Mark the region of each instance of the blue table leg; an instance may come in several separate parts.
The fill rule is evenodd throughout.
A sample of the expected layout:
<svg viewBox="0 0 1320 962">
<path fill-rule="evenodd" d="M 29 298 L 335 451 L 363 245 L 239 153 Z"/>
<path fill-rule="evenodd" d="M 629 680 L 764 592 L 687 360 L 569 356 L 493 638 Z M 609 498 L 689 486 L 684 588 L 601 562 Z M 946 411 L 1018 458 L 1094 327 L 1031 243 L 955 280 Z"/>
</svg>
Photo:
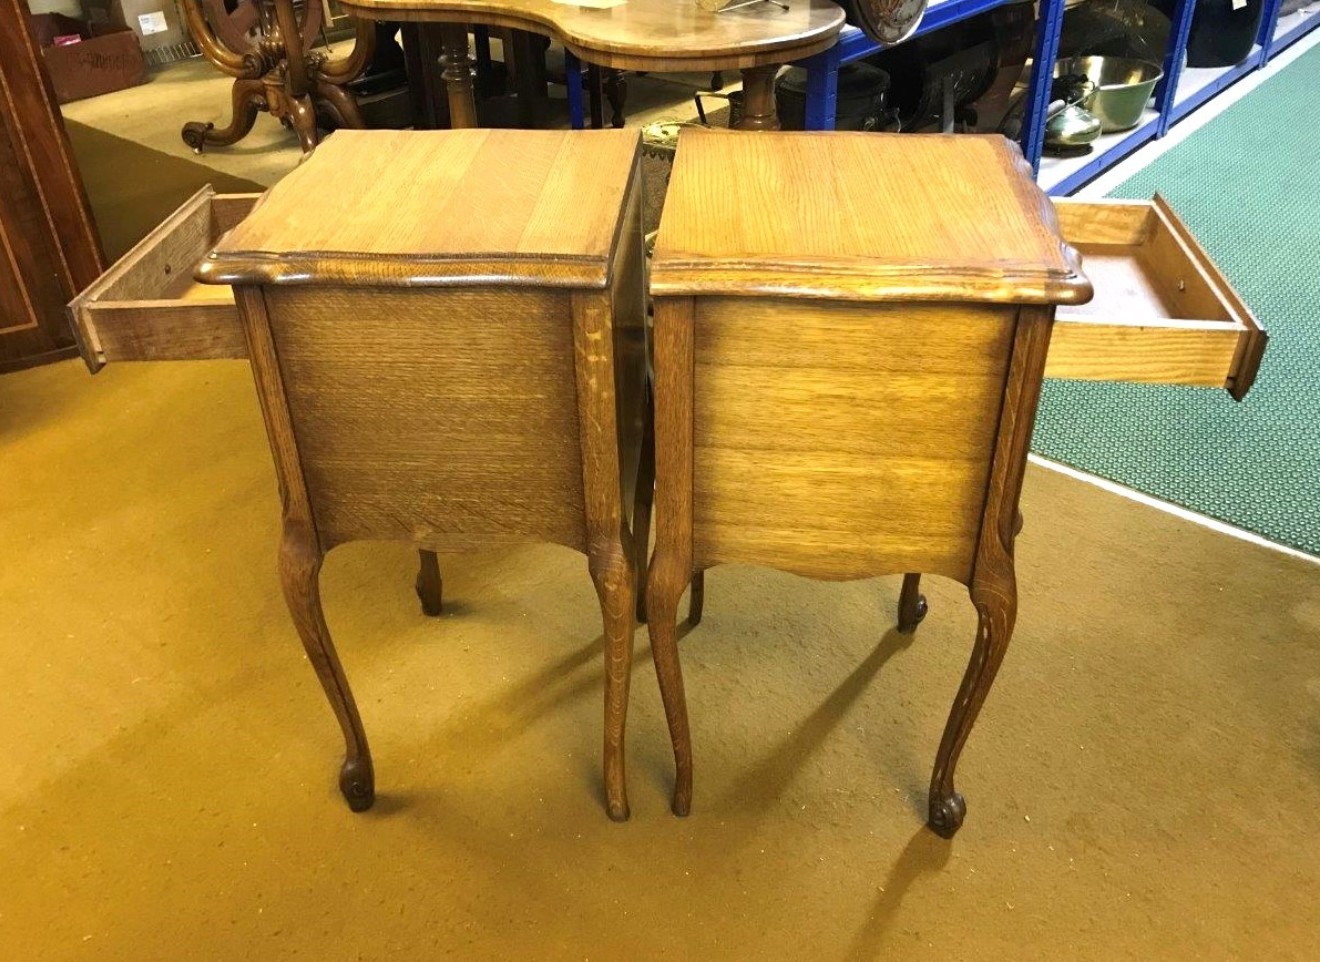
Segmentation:
<svg viewBox="0 0 1320 962">
<path fill-rule="evenodd" d="M 576 56 L 565 48 L 564 60 L 565 76 L 571 128 L 575 130 L 581 130 L 585 128 L 585 119 L 583 99 L 582 72 L 582 64 Z"/>
<path fill-rule="evenodd" d="M 1044 144 L 1044 131 L 1055 62 L 1058 55 L 1064 9 L 1064 0 L 1041 0 L 1039 11 L 1039 22 L 1033 56 L 1033 67 L 1027 95 L 1027 102 L 1022 131 L 1022 145 L 1024 156 L 1031 164 L 1034 172 L 1038 172 Z"/>
<path fill-rule="evenodd" d="M 828 50 L 801 63 L 807 71 L 807 83 L 804 126 L 806 130 L 827 131 L 834 130 L 836 126 L 837 104 L 837 92 L 839 64 L 833 50 Z"/>
<path fill-rule="evenodd" d="M 1171 22 L 1170 41 L 1163 63 L 1164 77 L 1155 91 L 1156 105 L 1160 115 L 1157 130 L 1157 137 L 1163 137 L 1173 122 L 1174 103 L 1181 74 L 1195 6 L 1195 0 L 1177 0 Z"/>
</svg>

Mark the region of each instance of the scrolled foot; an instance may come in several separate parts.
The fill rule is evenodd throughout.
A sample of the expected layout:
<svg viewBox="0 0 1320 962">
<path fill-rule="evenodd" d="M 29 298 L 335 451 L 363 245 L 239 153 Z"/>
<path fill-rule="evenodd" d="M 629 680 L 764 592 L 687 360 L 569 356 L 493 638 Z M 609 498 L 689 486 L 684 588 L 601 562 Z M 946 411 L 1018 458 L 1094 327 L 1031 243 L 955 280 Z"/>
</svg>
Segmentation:
<svg viewBox="0 0 1320 962">
<path fill-rule="evenodd" d="M 913 633 L 924 618 L 929 610 L 924 594 L 918 596 L 915 603 L 910 611 L 900 611 L 897 628 L 900 633 L 907 634 Z"/>
<path fill-rule="evenodd" d="M 929 803 L 929 811 L 928 826 L 938 835 L 947 839 L 952 838 L 962 826 L 966 811 L 965 800 L 960 793 L 955 792 L 943 797 L 932 796 Z"/>
<path fill-rule="evenodd" d="M 374 774 L 370 760 L 364 759 L 347 759 L 342 766 L 339 781 L 340 789 L 352 811 L 363 812 L 371 808 L 375 800 L 374 785 Z"/>
<path fill-rule="evenodd" d="M 182 127 L 181 136 L 185 144 L 198 154 L 202 153 L 206 142 L 207 134 L 215 128 L 214 122 L 188 122 Z"/>
</svg>

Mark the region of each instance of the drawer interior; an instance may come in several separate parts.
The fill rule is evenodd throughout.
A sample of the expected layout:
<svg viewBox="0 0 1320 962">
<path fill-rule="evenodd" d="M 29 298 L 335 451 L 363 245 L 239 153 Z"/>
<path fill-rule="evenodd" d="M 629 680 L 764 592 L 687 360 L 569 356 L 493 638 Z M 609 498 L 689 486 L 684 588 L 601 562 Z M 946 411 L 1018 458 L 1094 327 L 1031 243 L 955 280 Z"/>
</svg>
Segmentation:
<svg viewBox="0 0 1320 962">
<path fill-rule="evenodd" d="M 93 373 L 110 360 L 166 360 L 246 357 L 246 345 L 230 287 L 200 284 L 193 279 L 194 268 L 223 234 L 237 225 L 256 204 L 260 194 L 219 195 L 208 185 L 188 200 L 69 305 L 70 317 L 82 355 Z"/>
<path fill-rule="evenodd" d="M 1252 383 L 1267 339 L 1264 330 L 1176 215 L 1158 195 L 1152 202 L 1110 201 L 1091 202 L 1055 201 L 1063 237 L 1082 254 L 1084 269 L 1096 292 L 1091 303 L 1059 309 L 1046 371 L 1050 377 L 1115 380 L 1225 387 L 1240 400 Z"/>
</svg>

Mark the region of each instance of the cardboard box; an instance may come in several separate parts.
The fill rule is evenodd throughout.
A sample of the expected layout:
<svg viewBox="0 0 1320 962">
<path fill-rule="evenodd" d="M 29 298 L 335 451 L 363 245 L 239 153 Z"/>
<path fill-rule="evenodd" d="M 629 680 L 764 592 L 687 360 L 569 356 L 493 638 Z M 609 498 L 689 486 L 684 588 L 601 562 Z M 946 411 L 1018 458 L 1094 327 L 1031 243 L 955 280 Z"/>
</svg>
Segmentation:
<svg viewBox="0 0 1320 962">
<path fill-rule="evenodd" d="M 32 32 L 39 42 L 58 102 L 62 104 L 140 84 L 147 80 L 144 59 L 135 34 L 122 26 L 92 24 L 57 14 L 43 14 L 30 17 Z M 82 38 L 81 42 L 58 46 L 53 45 L 55 38 L 77 35 Z"/>
<path fill-rule="evenodd" d="M 128 27 L 137 35 L 142 50 L 148 52 L 159 48 L 181 44 L 190 39 L 184 16 L 174 0 L 83 0 L 83 9 L 88 20 L 95 23 L 108 23 Z"/>
</svg>

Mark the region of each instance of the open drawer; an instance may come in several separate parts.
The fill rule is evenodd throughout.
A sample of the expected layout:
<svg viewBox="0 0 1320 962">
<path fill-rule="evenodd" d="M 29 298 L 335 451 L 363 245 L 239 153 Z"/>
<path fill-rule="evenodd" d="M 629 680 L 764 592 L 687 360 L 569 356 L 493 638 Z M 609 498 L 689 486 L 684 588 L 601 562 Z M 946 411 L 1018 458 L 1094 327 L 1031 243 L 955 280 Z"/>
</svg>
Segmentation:
<svg viewBox="0 0 1320 962">
<path fill-rule="evenodd" d="M 1094 285 L 1095 297 L 1089 304 L 1058 309 L 1045 375 L 1060 378 L 1127 381 L 1224 387 L 1240 401 L 1254 381 L 1268 337 L 1213 262 L 1160 195 L 1149 202 L 1054 200 L 1063 237 L 1083 255 L 1083 269 Z"/>
<path fill-rule="evenodd" d="M 199 191 L 69 304 L 69 313 L 81 355 L 93 373 L 107 362 L 121 360 L 170 360 L 247 357 L 247 347 L 230 287 L 200 284 L 193 279 L 193 270 L 223 234 L 238 224 L 254 206 L 261 194 L 218 195 L 209 185 Z"/>
</svg>

